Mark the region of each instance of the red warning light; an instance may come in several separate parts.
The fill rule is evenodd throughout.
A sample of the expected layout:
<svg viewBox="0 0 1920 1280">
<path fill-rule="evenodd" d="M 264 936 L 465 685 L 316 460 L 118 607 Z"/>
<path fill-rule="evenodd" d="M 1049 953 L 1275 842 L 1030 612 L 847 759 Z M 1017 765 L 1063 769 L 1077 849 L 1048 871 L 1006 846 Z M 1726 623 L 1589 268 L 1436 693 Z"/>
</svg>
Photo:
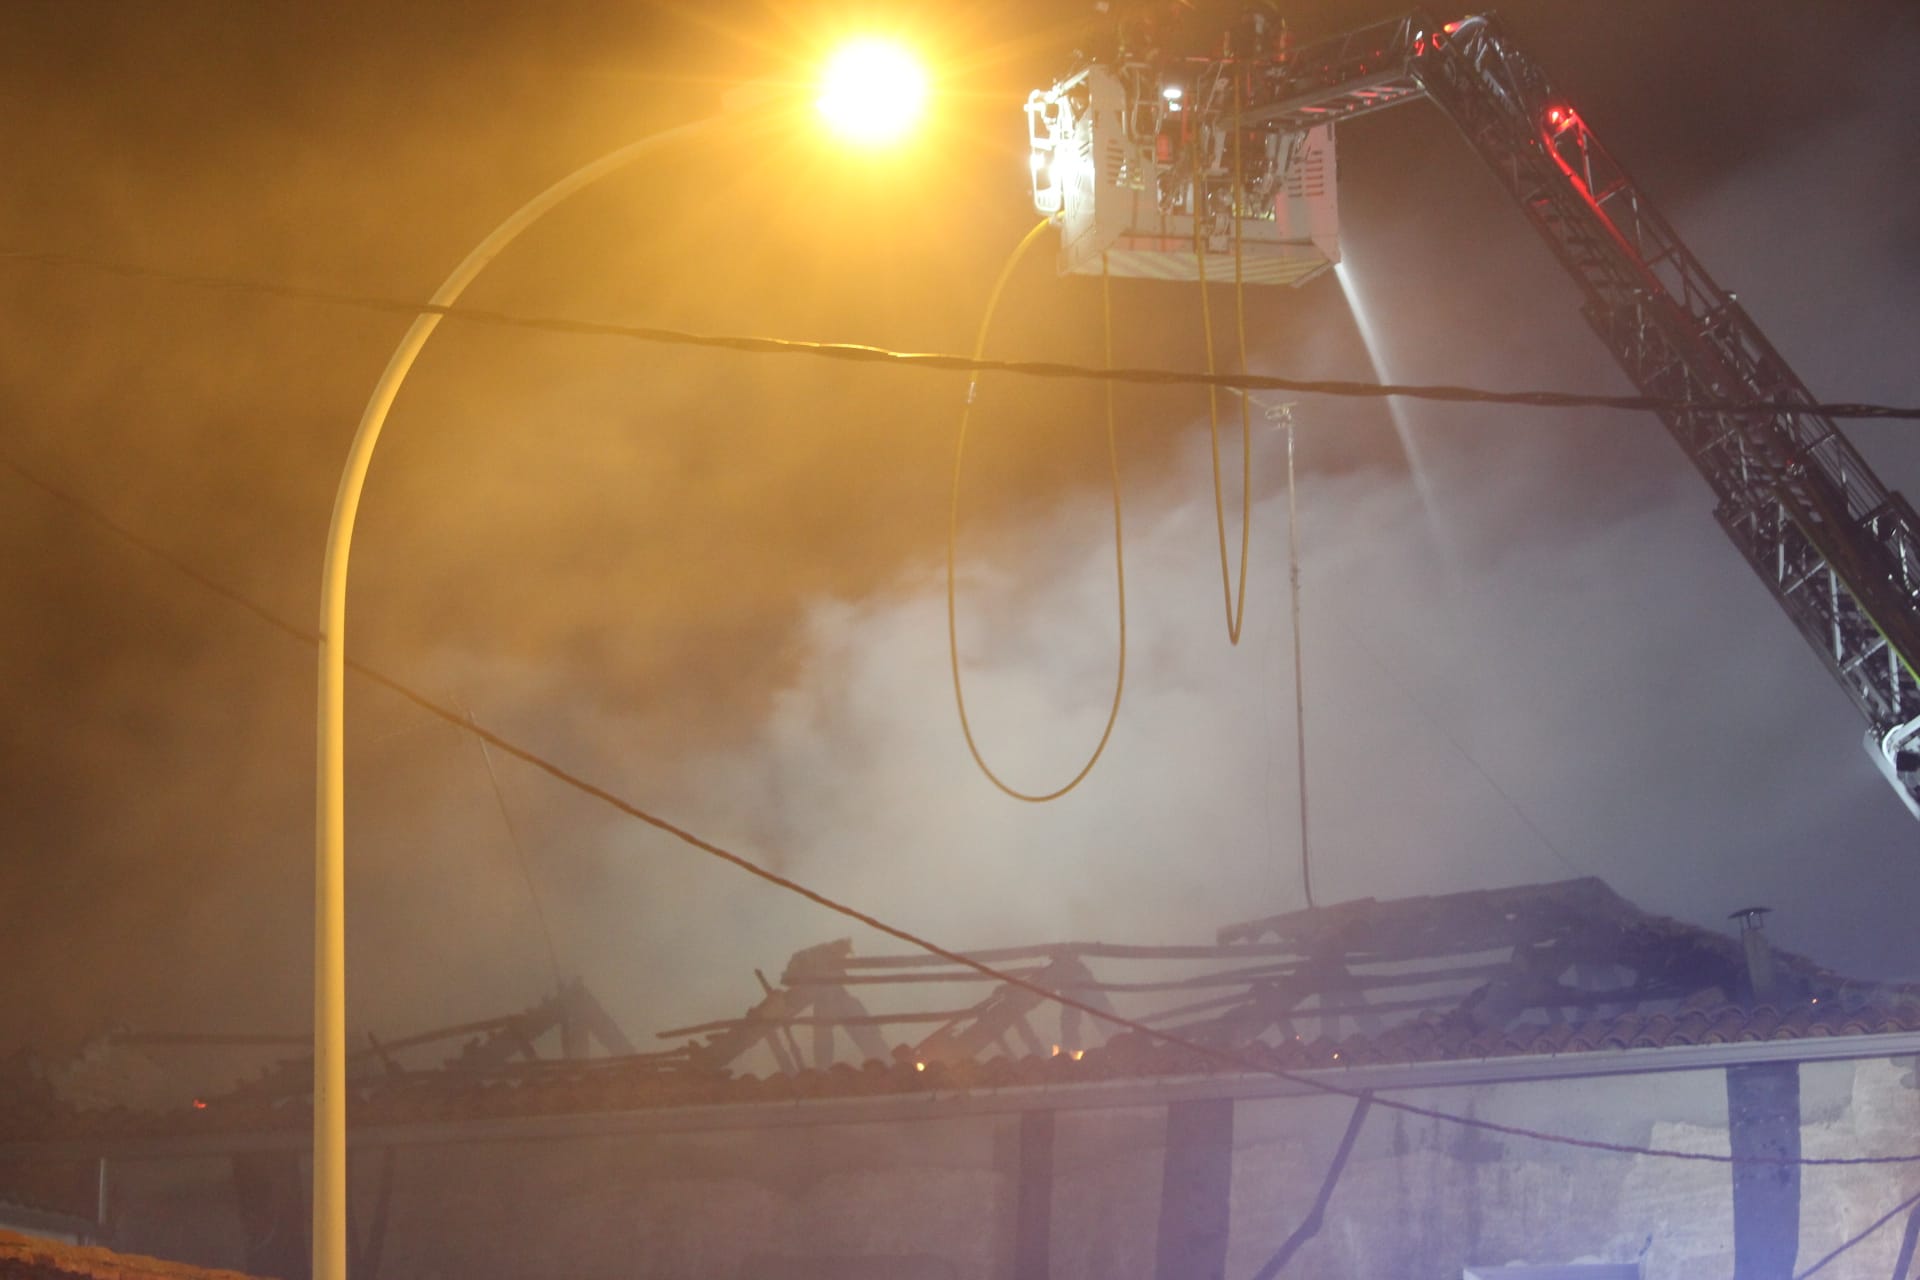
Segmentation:
<svg viewBox="0 0 1920 1280">
<path fill-rule="evenodd" d="M 1447 35 L 1452 35 L 1460 28 L 1461 24 L 1458 20 L 1443 25 L 1442 32 Z"/>
<path fill-rule="evenodd" d="M 1547 114 L 1547 119 L 1550 124 L 1558 125 L 1564 117 L 1564 112 L 1558 107 L 1550 108 Z"/>
<path fill-rule="evenodd" d="M 196 1098 L 192 1103 L 193 1108 L 197 1110 L 206 1110 L 208 1105 L 204 1100 Z"/>
</svg>

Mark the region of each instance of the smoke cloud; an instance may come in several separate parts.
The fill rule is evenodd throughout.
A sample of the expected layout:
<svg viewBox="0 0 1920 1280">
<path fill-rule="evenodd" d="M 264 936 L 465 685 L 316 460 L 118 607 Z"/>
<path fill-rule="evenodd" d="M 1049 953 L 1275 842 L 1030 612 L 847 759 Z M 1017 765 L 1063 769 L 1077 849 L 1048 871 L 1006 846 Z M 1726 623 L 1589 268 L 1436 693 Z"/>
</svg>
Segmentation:
<svg viewBox="0 0 1920 1280">
<path fill-rule="evenodd" d="M 1106 760 L 1072 797 L 1039 809 L 1005 800 L 972 771 L 950 705 L 941 568 L 958 380 L 447 326 L 409 382 L 374 472 L 354 559 L 353 652 L 600 783 L 856 904 L 960 946 L 1068 937 L 1176 941 L 1300 901 L 1281 439 L 1258 420 L 1247 638 L 1225 644 L 1201 397 L 1175 391 L 1122 397 L 1130 636 L 1127 701 Z M 1781 942 L 1857 974 L 1909 974 L 1913 826 L 1861 753 L 1854 714 L 1711 521 L 1710 496 L 1654 422 L 1616 415 L 1412 406 L 1430 516 L 1381 405 L 1313 400 L 1298 404 L 1309 790 L 1317 894 L 1390 897 L 1597 873 L 1644 906 L 1716 926 L 1734 907 L 1770 903 Z M 387 295 L 422 296 L 501 215 L 572 165 L 707 108 L 716 80 L 787 66 L 801 42 L 752 16 L 585 4 L 527 19 L 483 6 L 427 7 L 376 45 L 345 17 L 186 4 L 77 20 L 66 6 L 10 11 L 0 135 L 17 196 L 0 215 L 4 243 Z M 110 1020 L 166 1029 L 300 1030 L 308 980 L 312 656 L 26 486 L 0 498 L 1 896 L 18 907 L 8 946 L 9 1043 L 64 1047 Z M 1837 398 L 1911 401 L 1917 230 L 1910 149 L 1912 25 L 1892 7 L 1609 6 L 1604 17 L 1521 3 L 1508 18 L 1815 390 Z M 384 1032 L 493 1013 L 535 1000 L 554 980 L 525 880 L 537 885 L 562 970 L 583 974 L 634 1033 L 743 1008 L 790 951 L 848 930 L 501 760 L 504 828 L 475 743 L 360 685 L 349 702 L 353 1020 Z M 988 6 L 954 34 L 975 91 L 925 158 L 863 169 L 802 141 L 725 133 L 635 169 L 551 216 L 475 288 L 477 304 L 598 319 L 953 350 L 967 347 L 996 264 L 1027 227 L 1017 103 L 1072 40 Z M 340 453 L 399 326 L 393 318 L 11 263 L 0 274 L 6 453 L 166 549 L 304 626 Z M 1102 405 L 1095 390 L 985 382 L 962 500 L 962 661 L 983 749 L 1020 785 L 1056 786 L 1098 737 L 1115 661 Z M 1355 122 L 1340 138 L 1348 262 L 1394 379 L 1623 391 L 1556 266 L 1437 115 L 1418 108 Z M 1368 377 L 1367 356 L 1336 286 L 1252 300 L 1253 368 L 1307 376 Z M 1038 258 L 1018 273 L 992 351 L 1094 362 L 1102 349 L 1098 282 L 1056 279 Z M 1203 357 L 1192 293 L 1124 281 L 1114 289 L 1117 360 L 1195 368 Z M 1913 488 L 1920 460 L 1905 426 L 1849 429 L 1891 486 Z M 1302 21 L 1364 22 L 1367 6 L 1302 5 Z"/>
</svg>

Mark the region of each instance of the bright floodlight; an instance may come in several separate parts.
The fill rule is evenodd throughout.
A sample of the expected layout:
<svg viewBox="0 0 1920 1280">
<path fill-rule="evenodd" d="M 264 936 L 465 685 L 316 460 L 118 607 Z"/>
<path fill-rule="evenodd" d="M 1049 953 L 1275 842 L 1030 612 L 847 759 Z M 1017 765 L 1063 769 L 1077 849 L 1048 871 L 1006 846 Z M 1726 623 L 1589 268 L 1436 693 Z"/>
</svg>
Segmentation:
<svg viewBox="0 0 1920 1280">
<path fill-rule="evenodd" d="M 880 144 L 898 139 L 911 129 L 923 109 L 927 90 L 926 75 L 912 54 L 900 45 L 885 40 L 867 39 L 848 44 L 828 62 L 817 106 L 831 127 L 844 137 L 862 144 Z"/>
</svg>

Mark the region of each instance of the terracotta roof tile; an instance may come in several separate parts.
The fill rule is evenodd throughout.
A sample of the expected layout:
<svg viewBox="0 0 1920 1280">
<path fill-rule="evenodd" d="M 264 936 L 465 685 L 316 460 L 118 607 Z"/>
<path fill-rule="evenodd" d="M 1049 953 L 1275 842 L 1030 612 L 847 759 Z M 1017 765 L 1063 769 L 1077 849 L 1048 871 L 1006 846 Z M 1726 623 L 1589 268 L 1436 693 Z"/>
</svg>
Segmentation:
<svg viewBox="0 0 1920 1280">
<path fill-rule="evenodd" d="M 1699 1044 L 1712 1023 L 1706 1013 L 1697 1008 L 1687 1008 L 1674 1019 L 1668 1034 L 1668 1044 Z"/>
<path fill-rule="evenodd" d="M 1708 1025 L 1699 1042 L 1705 1044 L 1722 1044 L 1735 1042 L 1745 1028 L 1746 1020 L 1743 1011 L 1732 1007 L 1723 1007 L 1711 1015 Z"/>
</svg>

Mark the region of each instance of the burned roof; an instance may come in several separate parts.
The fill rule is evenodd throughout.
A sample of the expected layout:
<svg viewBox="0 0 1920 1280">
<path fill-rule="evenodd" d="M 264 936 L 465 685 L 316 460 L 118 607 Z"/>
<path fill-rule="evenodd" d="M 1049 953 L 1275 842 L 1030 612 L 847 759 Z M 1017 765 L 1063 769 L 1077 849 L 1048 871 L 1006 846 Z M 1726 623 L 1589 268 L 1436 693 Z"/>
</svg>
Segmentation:
<svg viewBox="0 0 1920 1280">
<path fill-rule="evenodd" d="M 1791 953 L 1772 952 L 1770 988 L 1755 997 L 1742 942 L 1728 935 L 1641 911 L 1593 877 L 1556 883 L 1388 901 L 1365 899 L 1259 919 L 1221 929 L 1211 946 L 1158 946 L 1064 943 L 976 952 L 970 956 L 1036 985 L 1213 1049 L 1242 1050 L 1324 1044 L 1378 1059 L 1405 1054 L 1410 1061 L 1453 1053 L 1530 1052 L 1543 1040 L 1574 1046 L 1620 1021 L 1692 1027 L 1709 1014 L 1714 1035 L 1754 1029 L 1758 1006 L 1772 1006 L 1791 1029 L 1800 1011 L 1838 1017 L 1842 1011 L 1885 1019 L 1920 1018 L 1920 991 L 1849 980 Z M 903 1056 L 925 1064 L 1051 1056 L 1143 1037 L 1136 1031 L 1109 1036 L 1098 1020 L 926 954 L 858 957 L 844 940 L 799 952 L 760 1002 L 741 1016 L 660 1033 L 686 1037 L 689 1061 L 723 1069 L 768 1060 L 781 1072 L 834 1066 L 844 1046 L 853 1062 Z"/>
<path fill-rule="evenodd" d="M 860 956 L 844 939 L 796 952 L 776 984 L 758 976 L 761 997 L 740 1015 L 658 1033 L 668 1046 L 640 1054 L 578 984 L 522 1014 L 376 1044 L 355 1061 L 353 1123 L 374 1126 L 523 1116 L 1253 1072 L 1440 1062 L 1920 1031 L 1920 987 L 1849 980 L 1793 954 L 1769 951 L 1768 989 L 1754 993 L 1742 939 L 1640 910 L 1594 878 L 1546 884 L 1387 901 L 1359 900 L 1238 923 L 1199 945 L 1044 944 L 967 953 L 995 970 L 1182 1041 L 1113 1026 L 1020 985 L 994 981 L 932 954 Z M 187 1114 L 48 1113 L 0 1118 L 15 1139 L 81 1132 L 244 1131 L 309 1124 L 310 1064 L 295 1059 Z M 464 1037 L 462 1048 L 446 1059 L 444 1044 Z"/>
</svg>

